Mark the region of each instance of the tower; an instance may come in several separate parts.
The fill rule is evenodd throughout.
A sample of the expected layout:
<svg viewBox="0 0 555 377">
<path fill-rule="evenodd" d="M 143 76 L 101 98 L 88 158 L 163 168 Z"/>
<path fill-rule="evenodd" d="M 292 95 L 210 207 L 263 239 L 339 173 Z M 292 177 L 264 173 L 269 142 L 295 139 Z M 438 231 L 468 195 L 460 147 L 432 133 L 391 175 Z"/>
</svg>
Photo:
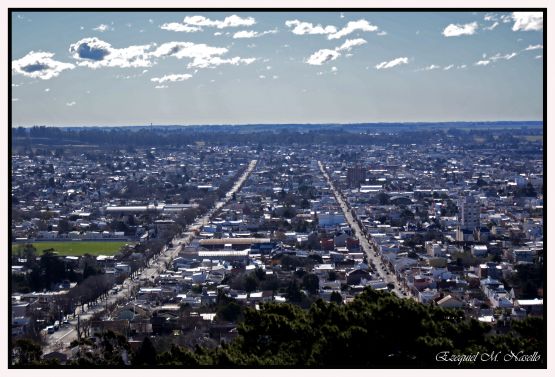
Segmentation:
<svg viewBox="0 0 555 377">
<path fill-rule="evenodd" d="M 353 167 L 349 167 L 347 170 L 347 183 L 348 187 L 353 188 L 358 188 L 360 184 L 360 182 L 365 180 L 366 178 L 366 170 L 362 167 L 360 165 L 356 165 Z"/>
<path fill-rule="evenodd" d="M 466 230 L 472 231 L 475 229 L 480 227 L 480 203 L 476 202 L 475 198 L 471 196 L 467 196 L 463 198 L 461 206 L 461 213 L 460 217 L 461 229 Z"/>
</svg>

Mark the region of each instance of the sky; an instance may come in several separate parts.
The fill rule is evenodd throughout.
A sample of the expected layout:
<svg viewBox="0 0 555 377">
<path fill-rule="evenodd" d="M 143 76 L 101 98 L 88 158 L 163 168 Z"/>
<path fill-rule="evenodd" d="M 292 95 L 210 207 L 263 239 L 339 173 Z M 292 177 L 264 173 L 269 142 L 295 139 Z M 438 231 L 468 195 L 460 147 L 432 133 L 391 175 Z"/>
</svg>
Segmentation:
<svg viewBox="0 0 555 377">
<path fill-rule="evenodd" d="M 12 12 L 11 89 L 12 126 L 113 126 L 159 124 L 171 125 L 290 123 L 324 123 L 543 120 L 543 19 L 541 13 L 429 12 L 235 12 Z"/>
</svg>

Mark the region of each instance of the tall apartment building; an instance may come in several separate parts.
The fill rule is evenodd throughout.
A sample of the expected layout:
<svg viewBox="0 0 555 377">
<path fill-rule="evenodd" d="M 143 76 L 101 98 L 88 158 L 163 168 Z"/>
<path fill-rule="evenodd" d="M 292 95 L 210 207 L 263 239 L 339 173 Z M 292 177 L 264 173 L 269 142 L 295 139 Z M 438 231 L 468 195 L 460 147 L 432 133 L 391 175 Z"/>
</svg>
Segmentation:
<svg viewBox="0 0 555 377">
<path fill-rule="evenodd" d="M 349 167 L 347 170 L 347 183 L 348 187 L 353 188 L 357 188 L 359 187 L 361 182 L 363 182 L 366 178 L 366 169 L 358 165 L 357 165 L 353 167 Z"/>
<path fill-rule="evenodd" d="M 461 229 L 466 230 L 472 231 L 475 229 L 480 227 L 480 203 L 476 201 L 474 197 L 470 196 L 465 196 L 461 204 L 460 219 Z"/>
</svg>

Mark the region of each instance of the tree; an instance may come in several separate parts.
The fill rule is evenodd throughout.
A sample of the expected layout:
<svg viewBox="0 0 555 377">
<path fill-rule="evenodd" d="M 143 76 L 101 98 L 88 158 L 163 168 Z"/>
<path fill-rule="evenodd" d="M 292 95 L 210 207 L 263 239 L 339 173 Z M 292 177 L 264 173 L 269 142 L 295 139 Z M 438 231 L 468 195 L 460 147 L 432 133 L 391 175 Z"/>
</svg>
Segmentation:
<svg viewBox="0 0 555 377">
<path fill-rule="evenodd" d="M 15 344 L 12 350 L 12 363 L 15 365 L 26 366 L 38 363 L 40 360 L 42 353 L 40 345 L 28 339 L 18 339 Z"/>
<path fill-rule="evenodd" d="M 544 349 L 545 333 L 542 320 L 515 327 L 511 334 L 499 336 L 486 336 L 492 327 L 472 319 L 467 319 L 462 311 L 422 305 L 411 300 L 401 299 L 390 293 L 377 291 L 367 288 L 350 303 L 339 305 L 318 300 L 307 311 L 290 304 L 263 303 L 258 310 L 250 308 L 245 309 L 245 321 L 238 326 L 239 336 L 231 344 L 212 350 L 196 348 L 194 357 L 188 354 L 187 360 L 197 360 L 201 365 L 224 366 L 292 366 L 343 367 L 430 367 L 436 364 L 435 355 L 443 350 L 456 349 L 463 354 L 487 353 L 517 349 L 525 354 Z M 535 365 L 545 365 L 545 358 L 541 358 Z"/>
<path fill-rule="evenodd" d="M 319 286 L 319 280 L 317 276 L 315 274 L 309 273 L 310 274 L 306 274 L 303 278 L 303 287 L 311 294 L 315 294 L 318 292 Z"/>
<path fill-rule="evenodd" d="M 390 203 L 390 197 L 386 193 L 380 192 L 380 193 L 376 195 L 376 199 L 379 204 L 382 205 L 386 205 Z"/>
<path fill-rule="evenodd" d="M 62 234 L 67 233 L 72 230 L 72 228 L 68 221 L 65 219 L 61 219 L 58 223 L 58 230 L 59 234 Z"/>
<path fill-rule="evenodd" d="M 295 302 L 297 303 L 302 301 L 304 295 L 302 293 L 296 280 L 292 280 L 288 285 L 286 291 L 286 296 L 291 302 Z"/>
<path fill-rule="evenodd" d="M 258 280 L 258 281 L 262 281 L 266 279 L 266 272 L 264 269 L 257 267 L 254 272 L 255 275 Z"/>
<path fill-rule="evenodd" d="M 217 313 L 217 317 L 226 321 L 234 322 L 238 319 L 242 312 L 242 308 L 238 303 L 233 300 L 225 304 L 218 309 Z"/>
<path fill-rule="evenodd" d="M 133 358 L 134 362 L 132 363 L 135 365 L 139 365 L 156 366 L 156 359 L 157 354 L 156 350 L 149 337 L 145 337 L 140 347 L 137 351 Z"/>
<path fill-rule="evenodd" d="M 339 292 L 335 291 L 334 290 L 331 294 L 330 298 L 330 302 L 333 302 L 340 305 L 341 304 L 343 303 L 343 299 L 341 294 Z"/>
<path fill-rule="evenodd" d="M 43 281 L 43 287 L 50 288 L 51 284 L 58 283 L 65 279 L 66 275 L 65 270 L 65 265 L 63 261 L 56 255 L 49 251 L 43 253 L 40 259 L 40 263 L 41 273 Z"/>
<path fill-rule="evenodd" d="M 245 290 L 250 293 L 256 290 L 258 286 L 258 283 L 255 277 L 251 274 L 245 278 Z"/>
</svg>

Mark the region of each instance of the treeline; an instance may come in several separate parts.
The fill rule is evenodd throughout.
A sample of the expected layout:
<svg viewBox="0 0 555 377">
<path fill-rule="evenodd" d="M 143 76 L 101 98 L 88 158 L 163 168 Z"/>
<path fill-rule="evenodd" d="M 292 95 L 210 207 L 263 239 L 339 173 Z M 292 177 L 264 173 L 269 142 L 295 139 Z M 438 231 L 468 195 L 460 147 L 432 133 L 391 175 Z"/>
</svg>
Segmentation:
<svg viewBox="0 0 555 377">
<path fill-rule="evenodd" d="M 16 128 L 12 130 L 12 143 L 18 146 L 32 146 L 38 143 L 54 145 L 78 143 L 101 145 L 110 147 L 133 146 L 141 147 L 154 146 L 178 147 L 202 142 L 218 145 L 256 144 L 263 145 L 273 144 L 286 145 L 296 144 L 307 145 L 315 144 L 348 145 L 355 143 L 359 145 L 372 145 L 426 143 L 438 142 L 447 135 L 454 141 L 466 144 L 474 144 L 472 136 L 480 136 L 491 145 L 500 144 L 521 144 L 525 141 L 517 135 L 543 134 L 541 128 L 530 128 L 503 130 L 504 129 L 487 130 L 479 129 L 475 130 L 451 128 L 443 129 L 426 129 L 418 128 L 392 131 L 364 132 L 346 127 L 325 129 L 321 128 L 281 129 L 277 126 L 272 130 L 265 130 L 250 133 L 247 125 L 235 130 L 230 127 L 217 128 L 221 126 L 168 129 L 164 128 L 143 128 L 136 130 L 131 127 L 105 129 L 101 128 L 87 129 L 78 128 L 64 129 L 53 127 L 38 126 L 30 128 Z"/>
<path fill-rule="evenodd" d="M 157 351 L 148 337 L 126 364 L 131 367 L 156 366 L 191 367 L 265 367 L 269 366 L 298 367 L 358 367 L 369 368 L 390 367 L 395 368 L 412 367 L 423 368 L 438 367 L 442 368 L 479 367 L 546 367 L 545 345 L 546 331 L 543 319 L 531 318 L 521 321 L 513 321 L 511 327 L 500 335 L 494 333 L 491 326 L 465 317 L 461 311 L 420 304 L 408 299 L 400 299 L 389 293 L 367 289 L 347 305 L 317 301 L 306 311 L 295 305 L 270 303 L 260 305 L 260 310 L 245 309 L 243 322 L 238 327 L 239 335 L 232 342 L 213 349 L 209 349 L 197 346 L 194 350 L 174 345 L 164 352 Z M 120 356 L 130 348 L 123 338 L 106 333 L 93 349 L 82 353 L 70 365 L 85 366 L 103 366 L 126 365 Z M 495 354 L 500 351 L 501 357 L 509 353 L 532 355 L 536 352 L 540 356 L 537 361 L 524 363 L 512 359 L 506 362 L 500 361 L 450 363 L 436 361 L 436 354 L 447 351 L 452 355 Z M 26 343 L 15 346 L 12 352 L 15 362 L 21 364 L 40 364 L 40 352 Z"/>
</svg>

